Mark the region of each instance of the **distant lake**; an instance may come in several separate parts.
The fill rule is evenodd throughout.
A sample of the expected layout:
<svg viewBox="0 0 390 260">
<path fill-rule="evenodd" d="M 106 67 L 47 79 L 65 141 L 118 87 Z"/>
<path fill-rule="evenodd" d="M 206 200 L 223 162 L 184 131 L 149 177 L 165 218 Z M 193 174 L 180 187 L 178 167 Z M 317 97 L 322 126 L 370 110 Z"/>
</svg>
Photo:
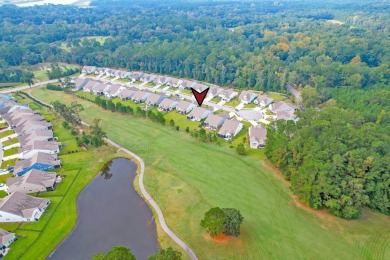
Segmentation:
<svg viewBox="0 0 390 260">
<path fill-rule="evenodd" d="M 76 226 L 73 231 L 54 252 L 48 259 L 68 260 L 89 259 L 95 254 L 108 252 L 113 246 L 120 245 L 130 247 L 139 260 L 145 259 L 159 250 L 159 247 L 156 234 L 156 227 L 153 220 L 152 212 L 146 203 L 135 190 L 133 186 L 133 182 L 136 175 L 137 166 L 131 160 L 120 158 L 113 160 L 104 167 L 101 172 L 79 195 L 77 199 L 77 206 L 78 218 Z"/>
</svg>

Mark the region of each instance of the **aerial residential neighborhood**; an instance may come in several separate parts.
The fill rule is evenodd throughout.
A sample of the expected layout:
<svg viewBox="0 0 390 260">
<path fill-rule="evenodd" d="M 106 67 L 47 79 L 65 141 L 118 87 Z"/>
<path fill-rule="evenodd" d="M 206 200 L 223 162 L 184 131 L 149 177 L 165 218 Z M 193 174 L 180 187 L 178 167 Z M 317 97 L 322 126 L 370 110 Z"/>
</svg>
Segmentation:
<svg viewBox="0 0 390 260">
<path fill-rule="evenodd" d="M 131 100 L 138 104 L 144 104 L 148 107 L 158 107 L 159 111 L 168 112 L 175 110 L 181 114 L 185 114 L 188 120 L 197 121 L 204 121 L 203 126 L 207 129 L 215 131 L 219 129 L 218 136 L 227 140 L 231 140 L 244 128 L 244 124 L 235 124 L 229 121 L 223 126 L 225 122 L 225 118 L 214 113 L 219 110 L 229 115 L 228 118 L 234 117 L 233 122 L 247 121 L 255 127 L 259 124 L 266 125 L 272 121 L 280 119 L 287 120 L 298 120 L 295 113 L 297 107 L 284 101 L 275 102 L 273 98 L 267 96 L 251 90 L 244 90 L 240 92 L 231 89 L 227 89 L 217 86 L 211 86 L 206 98 L 206 103 L 207 107 L 197 107 L 192 95 L 186 90 L 193 89 L 200 93 L 209 87 L 199 82 L 135 71 L 114 70 L 107 68 L 101 68 L 90 66 L 84 66 L 82 70 L 82 76 L 71 79 L 75 83 L 74 91 L 82 90 L 98 95 L 103 95 L 107 98 L 111 99 L 117 97 L 123 100 Z M 253 149 L 263 148 L 265 140 L 264 138 L 261 145 L 250 145 L 249 147 Z M 227 105 L 235 99 L 239 102 L 233 107 Z M 249 108 L 245 107 L 250 104 L 254 104 Z M 247 128 L 249 137 L 251 134 Z M 211 101 L 215 99 L 217 103 Z M 266 126 L 264 130 L 266 133 Z"/>
<path fill-rule="evenodd" d="M 365 259 L 390 260 L 390 144 L 390 0 L 309 0 L 257 1 L 247 0 L 0 0 L 0 259 L 36 260 L 89 259 L 141 260 L 256 259 Z"/>
<path fill-rule="evenodd" d="M 0 174 L 6 174 L 11 171 L 14 177 L 8 178 L 5 187 L 5 189 L 8 195 L 0 200 L 0 222 L 23 222 L 38 221 L 43 214 L 50 203 L 50 199 L 43 199 L 28 195 L 30 193 L 53 191 L 60 180 L 59 176 L 53 172 L 45 172 L 61 166 L 61 162 L 57 156 L 61 148 L 61 143 L 56 141 L 53 132 L 51 123 L 45 120 L 39 113 L 32 110 L 25 104 L 19 104 L 11 96 L 0 94 L 1 122 L 9 127 L 1 129 L 0 133 L 8 133 L 0 140 L 4 143 L 9 140 L 16 140 L 11 144 L 4 147 L 1 154 L 2 161 Z M 8 251 L 8 246 L 15 240 L 15 236 L 0 229 L 0 234 L 2 237 L 2 254 L 5 255 Z M 94 71 L 94 68 L 85 68 L 90 72 Z M 78 81 L 78 84 L 83 84 L 84 81 Z M 15 163 L 13 167 L 13 160 Z"/>
</svg>

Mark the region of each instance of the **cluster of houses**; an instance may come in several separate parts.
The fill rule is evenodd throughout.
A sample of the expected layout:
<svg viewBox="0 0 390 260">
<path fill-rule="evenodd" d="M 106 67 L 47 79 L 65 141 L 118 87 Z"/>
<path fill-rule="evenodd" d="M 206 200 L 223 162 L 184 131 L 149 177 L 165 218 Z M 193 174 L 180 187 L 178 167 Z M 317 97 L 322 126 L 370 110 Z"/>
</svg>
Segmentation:
<svg viewBox="0 0 390 260">
<path fill-rule="evenodd" d="M 118 97 L 124 100 L 131 100 L 136 103 L 143 103 L 149 106 L 157 107 L 161 111 L 166 111 L 166 112 L 175 110 L 179 113 L 186 115 L 187 119 L 194 121 L 204 121 L 204 127 L 214 131 L 216 131 L 219 127 L 218 136 L 227 140 L 230 140 L 236 136 L 243 128 L 243 124 L 227 115 L 222 116 L 213 114 L 213 110 L 197 106 L 192 102 L 180 99 L 179 97 L 175 97 L 171 98 L 164 94 L 157 94 L 147 90 L 138 90 L 136 87 L 119 89 L 114 93 L 109 91 L 115 84 L 104 83 L 90 79 L 83 79 L 77 78 L 75 81 L 75 85 L 77 89 L 82 89 L 85 91 L 99 95 L 104 95 L 111 98 Z M 99 92 L 95 89 L 99 88 Z M 107 94 L 111 92 L 111 96 Z"/>
<path fill-rule="evenodd" d="M 267 117 L 274 120 L 282 119 L 285 120 L 297 120 L 295 113 L 297 108 L 289 103 L 282 101 L 274 102 L 274 100 L 266 95 L 261 95 L 251 90 L 245 90 L 239 93 L 233 89 L 226 89 L 216 86 L 210 87 L 207 95 L 206 100 L 210 100 L 217 96 L 222 101 L 228 102 L 235 98 L 240 102 L 241 107 L 251 103 L 256 104 L 259 109 L 236 109 L 236 115 L 239 120 L 232 119 L 229 115 L 215 115 L 212 110 L 206 108 L 198 107 L 193 103 L 182 99 L 178 96 L 170 97 L 164 93 L 154 93 L 148 90 L 141 90 L 134 86 L 127 86 L 115 83 L 111 83 L 87 78 L 74 78 L 75 90 L 83 90 L 98 95 L 103 95 L 108 98 L 113 98 L 117 97 L 123 100 L 131 100 L 136 103 L 144 103 L 148 106 L 158 107 L 159 111 L 171 111 L 175 110 L 182 114 L 186 114 L 189 120 L 198 121 L 204 121 L 203 126 L 213 131 L 218 131 L 218 136 L 225 139 L 230 140 L 236 136 L 243 128 L 243 124 L 239 121 L 244 120 L 255 122 L 264 119 L 264 114 L 259 111 L 267 107 L 273 114 Z M 103 68 L 92 66 L 84 66 L 81 73 L 114 77 L 123 79 L 127 79 L 131 82 L 139 81 L 145 83 L 152 82 L 157 85 L 164 85 L 175 88 L 182 89 L 188 89 L 192 88 L 199 92 L 209 88 L 206 85 L 196 82 L 169 77 L 150 74 L 137 71 L 132 72 L 107 68 Z M 266 139 L 266 128 L 260 124 L 249 128 L 250 147 L 254 149 L 264 147 Z"/>
<path fill-rule="evenodd" d="M 0 222 L 16 222 L 37 221 L 44 212 L 50 203 L 49 199 L 39 198 L 28 195 L 30 193 L 42 192 L 54 190 L 61 178 L 55 173 L 49 171 L 61 166 L 61 162 L 57 156 L 61 147 L 61 143 L 57 142 L 52 130 L 52 124 L 35 111 L 31 110 L 27 104 L 21 104 L 16 102 L 12 97 L 5 95 L 0 95 L 0 111 L 1 119 L 8 124 L 8 128 L 0 131 L 6 131 L 13 130 L 18 142 L 16 146 L 18 149 L 17 161 L 14 167 L 7 167 L 4 171 L 13 171 L 14 176 L 7 179 L 6 188 L 8 195 L 0 200 Z M 3 164 L 7 162 L 2 157 Z M 7 141 L 3 138 L 1 142 Z"/>
</svg>

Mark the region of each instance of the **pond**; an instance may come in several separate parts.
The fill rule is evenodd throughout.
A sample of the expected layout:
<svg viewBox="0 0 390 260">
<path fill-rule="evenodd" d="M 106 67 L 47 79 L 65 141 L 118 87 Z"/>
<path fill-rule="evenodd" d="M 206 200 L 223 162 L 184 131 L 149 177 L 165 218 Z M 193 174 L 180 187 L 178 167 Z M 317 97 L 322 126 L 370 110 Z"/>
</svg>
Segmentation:
<svg viewBox="0 0 390 260">
<path fill-rule="evenodd" d="M 118 158 L 113 160 L 104 166 L 101 172 L 79 195 L 77 199 L 77 206 L 78 218 L 76 226 L 72 232 L 52 254 L 48 259 L 59 259 L 63 260 L 70 259 L 74 260 L 81 259 L 90 259 L 95 254 L 108 252 L 113 246 L 122 245 L 131 248 L 137 259 L 146 259 L 151 255 L 158 251 L 159 247 L 156 234 L 156 227 L 153 220 L 152 212 L 146 203 L 135 190 L 133 186 L 133 182 L 136 175 L 137 165 L 130 160 L 122 158 Z"/>
</svg>

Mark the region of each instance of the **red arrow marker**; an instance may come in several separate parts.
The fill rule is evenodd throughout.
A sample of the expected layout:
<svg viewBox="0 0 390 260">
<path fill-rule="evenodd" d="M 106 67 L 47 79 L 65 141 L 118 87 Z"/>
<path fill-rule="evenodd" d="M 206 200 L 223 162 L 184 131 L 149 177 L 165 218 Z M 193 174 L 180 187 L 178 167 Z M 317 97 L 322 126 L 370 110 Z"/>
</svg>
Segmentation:
<svg viewBox="0 0 390 260">
<path fill-rule="evenodd" d="M 201 92 L 196 91 L 195 89 L 191 88 L 193 94 L 198 104 L 198 106 L 201 106 L 209 90 L 209 88 L 208 88 Z"/>
</svg>

